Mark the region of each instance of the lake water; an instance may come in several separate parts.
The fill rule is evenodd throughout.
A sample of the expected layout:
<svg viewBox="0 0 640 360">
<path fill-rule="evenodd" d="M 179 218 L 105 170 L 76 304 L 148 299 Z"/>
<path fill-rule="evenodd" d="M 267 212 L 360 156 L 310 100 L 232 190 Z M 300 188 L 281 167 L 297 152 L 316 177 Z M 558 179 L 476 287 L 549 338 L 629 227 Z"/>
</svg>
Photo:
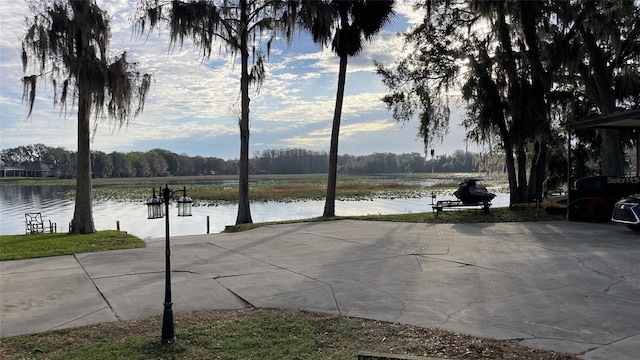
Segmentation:
<svg viewBox="0 0 640 360">
<path fill-rule="evenodd" d="M 74 202 L 64 196 L 65 192 L 74 187 L 50 186 L 30 186 L 0 185 L 0 235 L 25 233 L 24 214 L 30 212 L 41 212 L 44 219 L 57 223 L 57 232 L 69 232 L 69 221 L 73 218 Z M 165 236 L 164 219 L 147 220 L 147 206 L 142 202 L 133 202 L 106 200 L 94 201 L 93 208 L 94 222 L 97 230 L 116 229 L 116 222 L 120 223 L 120 230 L 128 232 L 141 238 L 155 238 Z M 170 208 L 170 231 L 172 236 L 203 234 L 207 233 L 207 217 L 209 217 L 210 233 L 222 232 L 226 225 L 234 225 L 237 213 L 237 205 L 201 206 L 193 206 L 191 217 L 177 217 L 177 211 L 174 203 Z M 432 211 L 430 198 L 397 198 L 395 199 L 376 199 L 368 201 L 336 201 L 336 215 L 342 216 L 353 215 L 366 215 L 415 213 Z M 262 202 L 250 203 L 253 222 L 262 222 L 301 219 L 321 216 L 324 208 L 324 200 L 318 201 L 303 201 L 283 203 L 279 202 Z M 508 206 L 509 200 L 508 194 L 499 193 L 492 202 L 494 206 Z M 437 200 L 455 200 L 454 195 L 438 196 Z"/>
</svg>

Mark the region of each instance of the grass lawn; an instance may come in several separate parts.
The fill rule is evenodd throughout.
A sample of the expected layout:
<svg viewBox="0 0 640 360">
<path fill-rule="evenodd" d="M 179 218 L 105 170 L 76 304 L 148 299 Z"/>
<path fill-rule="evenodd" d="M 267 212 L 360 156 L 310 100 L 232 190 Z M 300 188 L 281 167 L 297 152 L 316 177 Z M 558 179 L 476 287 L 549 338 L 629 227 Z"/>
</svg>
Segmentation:
<svg viewBox="0 0 640 360">
<path fill-rule="evenodd" d="M 328 221 L 346 219 L 369 221 L 384 221 L 418 223 L 480 223 L 513 222 L 552 221 L 561 221 L 566 220 L 566 215 L 559 213 L 552 213 L 542 210 L 538 210 L 531 208 L 511 209 L 506 207 L 490 208 L 489 214 L 477 209 L 449 210 L 438 213 L 432 212 L 427 212 L 400 214 L 376 215 L 352 216 L 340 216 L 329 218 L 320 217 L 308 219 L 275 222 L 244 224 L 238 225 L 230 225 L 225 228 L 225 232 L 232 232 L 243 231 L 266 225 L 316 221 Z"/>
<path fill-rule="evenodd" d="M 513 209 L 506 207 L 501 207 L 491 208 L 489 212 L 485 213 L 477 207 L 476 209 L 446 210 L 439 213 L 431 212 L 400 214 L 359 216 L 352 217 L 353 219 L 368 220 L 389 221 L 423 223 L 482 223 L 515 222 L 550 221 L 559 221 L 566 220 L 566 215 L 561 213 L 551 213 L 541 209 L 527 208 Z"/>
<path fill-rule="evenodd" d="M 109 230 L 110 231 L 101 231 L 91 234 L 83 234 L 79 235 L 62 233 L 17 235 L 4 235 L 0 236 L 0 260 L 8 260 L 34 258 L 89 252 L 108 250 L 135 248 L 145 247 L 145 243 L 140 239 L 125 232 Z"/>
<path fill-rule="evenodd" d="M 514 342 L 477 338 L 441 330 L 354 318 L 317 314 L 294 310 L 244 309 L 243 310 L 191 312 L 176 315 L 176 342 L 163 346 L 159 339 L 161 324 L 160 318 L 105 323 L 30 335 L 19 336 L 2 339 L 0 346 L 0 359 L 237 359 L 279 360 L 284 359 L 333 359 L 356 360 L 358 352 L 369 352 L 467 359 L 577 359 L 569 355 L 517 346 Z"/>
</svg>

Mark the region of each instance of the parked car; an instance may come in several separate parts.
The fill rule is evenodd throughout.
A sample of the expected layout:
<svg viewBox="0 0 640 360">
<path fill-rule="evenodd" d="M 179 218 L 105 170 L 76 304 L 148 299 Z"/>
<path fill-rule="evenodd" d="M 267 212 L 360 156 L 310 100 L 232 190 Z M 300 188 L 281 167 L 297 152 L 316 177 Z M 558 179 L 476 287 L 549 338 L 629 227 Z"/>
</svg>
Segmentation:
<svg viewBox="0 0 640 360">
<path fill-rule="evenodd" d="M 640 232 L 640 194 L 637 194 L 628 196 L 621 199 L 615 204 L 611 220 L 615 222 L 626 224 L 632 230 Z"/>
<path fill-rule="evenodd" d="M 573 221 L 604 222 L 611 221 L 613 211 L 617 202 L 622 198 L 636 194 L 640 194 L 640 180 L 636 177 L 606 176 L 591 176 L 576 180 L 574 189 L 569 190 L 568 220 Z"/>
</svg>

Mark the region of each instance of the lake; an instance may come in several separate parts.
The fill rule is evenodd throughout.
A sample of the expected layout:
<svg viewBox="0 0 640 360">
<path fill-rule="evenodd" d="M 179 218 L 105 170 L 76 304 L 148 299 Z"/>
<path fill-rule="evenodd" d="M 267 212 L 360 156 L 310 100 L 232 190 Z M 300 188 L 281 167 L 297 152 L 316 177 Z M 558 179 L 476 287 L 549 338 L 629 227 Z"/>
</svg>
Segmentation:
<svg viewBox="0 0 640 360">
<path fill-rule="evenodd" d="M 30 212 L 41 212 L 44 219 L 48 219 L 56 223 L 58 232 L 68 232 L 74 209 L 74 201 L 66 198 L 65 193 L 75 187 L 71 186 L 40 186 L 0 185 L 0 234 L 23 234 L 25 230 L 24 222 L 25 218 L 24 214 Z M 115 229 L 118 221 L 122 230 L 142 238 L 155 238 L 165 236 L 164 219 L 147 220 L 147 208 L 145 202 L 134 202 L 107 200 L 100 200 L 93 203 L 93 212 L 94 222 L 97 230 L 106 230 Z M 178 217 L 174 202 L 170 208 L 170 236 L 203 234 L 207 233 L 207 217 L 209 217 L 210 233 L 222 232 L 226 225 L 234 225 L 237 213 L 237 205 L 193 206 L 191 217 Z M 416 213 L 432 211 L 430 198 L 397 198 L 395 199 L 380 199 L 357 201 L 336 201 L 336 216 Z M 253 222 L 263 222 L 301 219 L 321 216 L 324 208 L 324 200 L 280 202 L 260 202 L 250 203 Z M 495 207 L 509 206 L 509 194 L 499 193 L 492 202 Z M 437 200 L 456 200 L 453 195 L 439 196 Z"/>
</svg>

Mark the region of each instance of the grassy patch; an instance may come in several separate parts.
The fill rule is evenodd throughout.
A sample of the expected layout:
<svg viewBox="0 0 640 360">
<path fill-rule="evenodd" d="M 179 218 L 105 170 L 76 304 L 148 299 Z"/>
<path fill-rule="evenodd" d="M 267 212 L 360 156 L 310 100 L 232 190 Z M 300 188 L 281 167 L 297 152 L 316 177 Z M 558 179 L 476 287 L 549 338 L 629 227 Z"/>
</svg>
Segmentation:
<svg viewBox="0 0 640 360">
<path fill-rule="evenodd" d="M 489 214 L 477 209 L 468 209 L 449 211 L 444 211 L 439 213 L 431 212 L 427 212 L 400 214 L 378 215 L 350 216 L 338 216 L 329 218 L 321 217 L 306 219 L 283 221 L 234 225 L 230 225 L 225 228 L 225 232 L 236 232 L 248 230 L 264 226 L 278 224 L 340 220 L 348 219 L 368 221 L 383 221 L 417 223 L 486 223 L 509 222 L 557 221 L 562 221 L 566 219 L 566 215 L 549 213 L 543 210 L 539 210 L 527 208 L 519 209 L 513 209 L 506 207 L 490 208 Z"/>
<path fill-rule="evenodd" d="M 108 250 L 135 248 L 145 247 L 145 243 L 140 239 L 125 232 L 111 230 L 107 231 L 101 231 L 91 234 L 67 234 L 63 233 L 18 235 L 4 235 L 0 236 L 0 260 L 8 260 L 34 258 L 89 252 Z"/>
<path fill-rule="evenodd" d="M 493 340 L 473 337 L 441 330 L 361 319 L 288 310 L 247 309 L 231 311 L 207 311 L 176 314 L 176 342 L 169 345 L 162 345 L 159 340 L 161 322 L 159 318 L 107 323 L 2 339 L 0 346 L 0 358 L 9 359 L 230 359 L 355 359 L 359 351 L 368 351 L 421 356 L 474 359 L 576 359 L 569 355 L 517 346 L 514 342 Z"/>
<path fill-rule="evenodd" d="M 561 221 L 566 219 L 566 215 L 549 213 L 543 210 L 529 209 L 513 209 L 506 207 L 491 208 L 489 212 L 485 213 L 479 209 L 446 210 L 439 213 L 433 212 L 381 215 L 354 216 L 350 218 L 362 220 L 390 221 L 420 223 L 486 223 L 509 222 L 555 221 Z"/>
</svg>

